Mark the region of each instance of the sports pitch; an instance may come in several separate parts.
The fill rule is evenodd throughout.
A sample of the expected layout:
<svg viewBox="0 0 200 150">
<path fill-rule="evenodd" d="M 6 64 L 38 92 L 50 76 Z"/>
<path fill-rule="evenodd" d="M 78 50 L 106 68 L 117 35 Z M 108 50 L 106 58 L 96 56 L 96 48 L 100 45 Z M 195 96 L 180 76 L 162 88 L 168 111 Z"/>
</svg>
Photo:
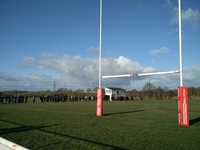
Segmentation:
<svg viewBox="0 0 200 150">
<path fill-rule="evenodd" d="M 147 103 L 145 100 L 123 101 L 103 101 L 103 117 L 96 117 L 96 101 L 72 102 L 42 103 L 33 103 L 29 100 L 28 103 L 12 104 L 0 104 L 0 136 L 25 147 L 32 150 L 54 149 L 58 150 L 73 149 L 83 149 L 124 150 L 129 149 L 138 150 L 142 150 L 146 149 L 150 150 L 161 149 L 170 150 L 174 149 L 189 150 L 189 149 L 194 150 L 199 149 L 200 145 L 200 101 L 189 100 L 189 105 L 190 127 L 183 127 L 178 125 L 177 103 L 173 100 L 154 100 L 150 99 Z"/>
</svg>

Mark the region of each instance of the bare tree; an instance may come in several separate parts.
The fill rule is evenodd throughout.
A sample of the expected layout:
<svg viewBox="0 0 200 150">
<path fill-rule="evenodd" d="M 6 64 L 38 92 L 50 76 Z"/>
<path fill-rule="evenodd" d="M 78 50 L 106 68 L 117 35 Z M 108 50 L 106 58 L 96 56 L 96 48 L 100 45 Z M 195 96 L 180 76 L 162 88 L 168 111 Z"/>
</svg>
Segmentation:
<svg viewBox="0 0 200 150">
<path fill-rule="evenodd" d="M 143 91 L 151 91 L 155 90 L 156 87 L 150 82 L 147 82 L 143 87 Z"/>
<path fill-rule="evenodd" d="M 91 92 L 91 89 L 89 88 L 85 91 L 90 92 Z"/>
<path fill-rule="evenodd" d="M 56 90 L 59 92 L 65 92 L 69 90 L 66 88 L 60 88 Z"/>
<path fill-rule="evenodd" d="M 52 90 L 48 89 L 44 92 L 52 92 L 50 91 Z"/>
<path fill-rule="evenodd" d="M 94 89 L 92 90 L 96 92 L 98 88 L 99 87 L 95 87 L 96 88 L 92 88 Z"/>
<path fill-rule="evenodd" d="M 158 87 L 157 87 L 156 91 L 158 98 L 163 98 L 165 92 L 164 89 L 163 90 L 160 86 Z"/>
<path fill-rule="evenodd" d="M 80 89 L 78 89 L 74 92 L 84 92 L 84 90 Z"/>
<path fill-rule="evenodd" d="M 154 96 L 154 92 L 156 88 L 151 82 L 148 82 L 144 85 L 143 90 L 143 94 L 141 95 L 145 96 L 143 95 L 148 95 L 149 97 L 153 97 Z"/>
</svg>

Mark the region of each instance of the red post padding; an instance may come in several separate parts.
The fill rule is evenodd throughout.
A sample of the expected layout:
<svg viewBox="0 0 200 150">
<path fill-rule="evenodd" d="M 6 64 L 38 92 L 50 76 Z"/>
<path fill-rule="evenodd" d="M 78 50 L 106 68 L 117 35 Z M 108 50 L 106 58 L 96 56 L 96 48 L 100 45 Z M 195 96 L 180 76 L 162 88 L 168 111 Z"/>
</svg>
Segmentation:
<svg viewBox="0 0 200 150">
<path fill-rule="evenodd" d="M 178 90 L 178 94 L 177 92 L 178 96 L 178 99 L 177 97 L 178 103 L 178 124 L 181 125 L 182 123 L 180 122 L 182 122 L 181 118 L 182 120 L 181 113 L 181 105 L 180 104 L 182 103 L 180 97 L 180 89 L 181 91 L 180 87 L 180 85 L 177 90 Z"/>
<path fill-rule="evenodd" d="M 103 114 L 103 103 L 102 99 L 103 95 L 103 91 L 102 88 L 98 88 L 100 89 L 97 89 L 97 96 L 96 109 L 96 116 L 102 116 Z"/>
<path fill-rule="evenodd" d="M 188 102 L 188 88 L 185 86 L 179 86 L 178 89 L 178 121 L 179 125 L 184 126 L 189 126 L 189 117 Z"/>
</svg>

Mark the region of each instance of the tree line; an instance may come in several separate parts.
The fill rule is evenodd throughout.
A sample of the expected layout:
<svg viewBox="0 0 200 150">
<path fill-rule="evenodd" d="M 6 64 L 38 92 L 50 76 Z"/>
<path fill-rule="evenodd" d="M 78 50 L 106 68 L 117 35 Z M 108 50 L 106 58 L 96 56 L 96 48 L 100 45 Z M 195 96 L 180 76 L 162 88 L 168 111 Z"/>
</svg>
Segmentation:
<svg viewBox="0 0 200 150">
<path fill-rule="evenodd" d="M 49 95 L 60 96 L 60 95 L 65 96 L 65 95 L 70 96 L 75 96 L 79 97 L 88 96 L 96 96 L 96 92 L 98 88 L 99 87 L 92 88 L 94 89 L 89 88 L 86 90 L 79 89 L 75 90 L 73 90 L 65 88 L 60 88 L 55 91 L 47 90 L 42 90 L 34 92 L 23 91 L 19 91 L 17 90 L 0 92 L 0 95 L 14 95 L 12 96 L 18 95 L 22 95 L 30 97 L 33 96 L 45 96 Z M 150 98 L 164 99 L 167 98 L 173 98 L 177 96 L 177 89 L 168 89 L 168 87 L 159 87 L 161 86 L 156 87 L 150 82 L 146 82 L 148 83 L 145 83 L 142 89 L 142 90 L 133 89 L 128 91 L 126 91 L 126 96 L 137 98 L 148 96 Z M 196 87 L 188 87 L 188 94 L 190 98 L 195 99 L 196 97 L 200 97 L 200 87 L 194 88 Z"/>
<path fill-rule="evenodd" d="M 143 97 L 147 96 L 151 98 L 163 99 L 168 98 L 173 98 L 177 96 L 177 89 L 173 89 L 173 90 L 168 89 L 168 87 L 159 87 L 161 86 L 156 87 L 150 82 L 146 82 L 142 89 L 142 90 L 139 91 L 135 89 L 131 90 L 126 92 L 127 95 L 135 97 Z M 197 88 L 193 87 L 188 87 L 188 96 L 191 98 L 196 99 L 196 97 L 200 97 L 200 87 Z"/>
</svg>

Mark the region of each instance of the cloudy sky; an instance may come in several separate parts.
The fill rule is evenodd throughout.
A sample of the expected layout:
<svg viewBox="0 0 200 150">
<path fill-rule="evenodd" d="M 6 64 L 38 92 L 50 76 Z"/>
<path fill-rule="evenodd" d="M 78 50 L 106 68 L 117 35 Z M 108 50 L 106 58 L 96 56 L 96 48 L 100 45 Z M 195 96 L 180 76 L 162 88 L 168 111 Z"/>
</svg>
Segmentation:
<svg viewBox="0 0 200 150">
<path fill-rule="evenodd" d="M 98 87 L 99 77 L 98 71 L 99 45 L 99 14 L 100 0 L 0 0 L 0 52 L 1 56 L 0 61 L 0 91 L 11 90 L 15 89 L 32 91 L 45 90 L 53 90 L 54 80 L 56 81 L 56 88 L 81 89 L 93 88 Z M 102 47 L 102 75 L 109 75 L 130 74 L 176 70 L 180 70 L 179 57 L 178 30 L 178 0 L 103 0 Z M 182 0 L 182 40 L 183 62 L 183 85 L 190 87 L 200 87 L 200 0 Z M 180 84 L 180 74 L 169 74 L 167 75 L 160 75 L 137 77 L 102 79 L 102 87 L 118 87 L 130 90 L 134 89 L 141 90 L 145 83 L 149 81 L 155 86 L 167 87 L 170 89 L 176 89 Z"/>
</svg>

